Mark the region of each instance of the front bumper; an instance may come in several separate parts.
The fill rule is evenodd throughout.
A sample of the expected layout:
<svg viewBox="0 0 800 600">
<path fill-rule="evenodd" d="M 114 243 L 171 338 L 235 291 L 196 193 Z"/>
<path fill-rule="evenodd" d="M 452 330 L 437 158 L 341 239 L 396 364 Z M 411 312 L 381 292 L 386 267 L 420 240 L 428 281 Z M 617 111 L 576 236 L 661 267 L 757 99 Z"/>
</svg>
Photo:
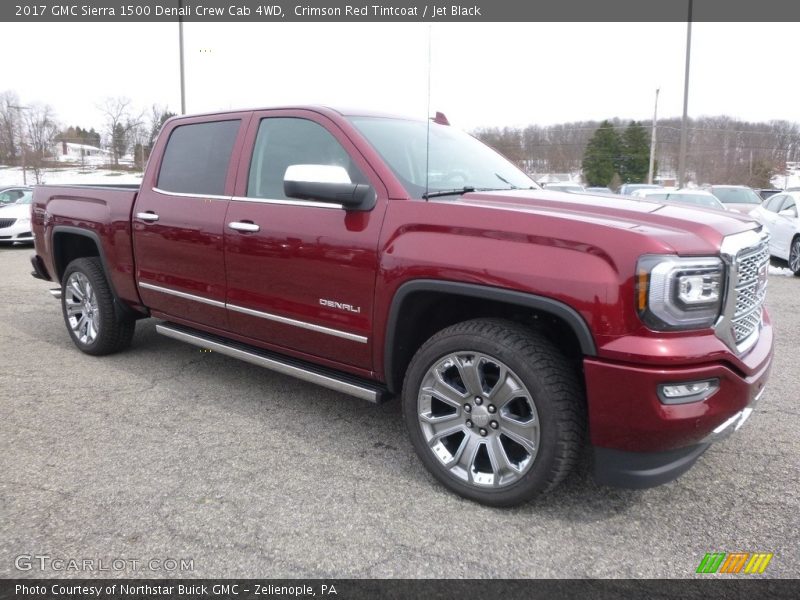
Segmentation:
<svg viewBox="0 0 800 600">
<path fill-rule="evenodd" d="M 738 429 L 751 414 L 754 404 L 763 394 L 772 361 L 772 328 L 767 320 L 762 329 L 758 342 L 746 355 L 738 360 L 687 366 L 634 366 L 596 359 L 585 359 L 584 364 L 587 392 L 590 436 L 595 458 L 595 477 L 599 482 L 627 487 L 648 487 L 661 484 L 674 479 L 686 472 L 710 445 Z M 719 389 L 705 400 L 683 404 L 663 404 L 656 391 L 660 384 L 696 381 L 714 379 L 719 380 Z"/>
<path fill-rule="evenodd" d="M 755 404 L 764 393 L 764 388 L 749 406 L 738 412 L 713 430 L 702 442 L 688 447 L 658 452 L 630 452 L 594 446 L 594 478 L 599 484 L 629 488 L 644 488 L 657 486 L 674 480 L 689 470 L 703 453 L 715 442 L 720 441 L 739 429 L 752 413 Z"/>
<path fill-rule="evenodd" d="M 31 223 L 30 222 L 21 225 L 15 224 L 0 230 L 0 243 L 33 242 L 34 240 L 31 228 Z"/>
</svg>

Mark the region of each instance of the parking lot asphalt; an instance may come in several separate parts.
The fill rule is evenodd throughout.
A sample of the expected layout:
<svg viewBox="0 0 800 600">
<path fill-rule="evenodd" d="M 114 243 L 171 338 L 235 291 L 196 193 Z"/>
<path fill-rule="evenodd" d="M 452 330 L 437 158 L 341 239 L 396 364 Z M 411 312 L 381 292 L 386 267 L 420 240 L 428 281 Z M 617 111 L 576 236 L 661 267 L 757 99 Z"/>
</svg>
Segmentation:
<svg viewBox="0 0 800 600">
<path fill-rule="evenodd" d="M 377 406 L 157 335 L 154 320 L 140 321 L 131 350 L 99 359 L 79 353 L 68 337 L 58 304 L 46 291 L 51 285 L 29 276 L 31 247 L 0 248 L 0 279 L 4 286 L 0 315 L 0 577 L 174 576 L 195 577 L 567 577 L 692 577 L 705 552 L 774 552 L 764 577 L 795 577 L 800 569 L 798 370 L 800 278 L 770 275 L 768 300 L 777 336 L 774 370 L 763 401 L 741 431 L 710 449 L 689 473 L 665 487 L 637 491 L 599 487 L 589 478 L 587 464 L 550 495 L 515 509 L 490 509 L 453 496 L 425 472 L 406 437 L 397 400 Z M 42 556 L 65 560 L 128 561 L 121 570 L 80 572 L 37 567 L 20 571 L 18 556 Z M 192 559 L 191 571 L 133 570 L 130 560 Z"/>
</svg>

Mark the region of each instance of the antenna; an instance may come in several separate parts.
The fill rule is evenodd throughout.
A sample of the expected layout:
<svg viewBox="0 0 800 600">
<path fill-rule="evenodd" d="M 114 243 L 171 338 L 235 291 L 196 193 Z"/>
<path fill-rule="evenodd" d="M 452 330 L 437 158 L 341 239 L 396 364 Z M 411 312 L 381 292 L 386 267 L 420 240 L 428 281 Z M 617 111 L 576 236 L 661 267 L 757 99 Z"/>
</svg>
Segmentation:
<svg viewBox="0 0 800 600">
<path fill-rule="evenodd" d="M 428 71 L 427 94 L 426 127 L 426 152 L 425 175 L 425 194 L 422 196 L 427 199 L 429 188 L 429 166 L 430 144 L 430 128 L 431 94 L 431 53 L 432 25 L 429 25 L 428 38 Z"/>
</svg>

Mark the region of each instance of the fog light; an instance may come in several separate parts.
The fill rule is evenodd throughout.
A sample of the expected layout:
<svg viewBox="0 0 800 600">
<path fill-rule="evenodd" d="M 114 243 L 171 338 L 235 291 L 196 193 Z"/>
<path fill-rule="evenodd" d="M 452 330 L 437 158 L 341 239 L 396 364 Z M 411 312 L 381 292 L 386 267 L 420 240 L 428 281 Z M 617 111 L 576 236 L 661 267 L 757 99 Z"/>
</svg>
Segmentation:
<svg viewBox="0 0 800 600">
<path fill-rule="evenodd" d="M 658 387 L 658 395 L 661 402 L 665 404 L 681 404 L 695 402 L 705 400 L 715 393 L 719 388 L 719 379 L 710 379 L 698 381 L 681 383 L 660 384 Z"/>
</svg>

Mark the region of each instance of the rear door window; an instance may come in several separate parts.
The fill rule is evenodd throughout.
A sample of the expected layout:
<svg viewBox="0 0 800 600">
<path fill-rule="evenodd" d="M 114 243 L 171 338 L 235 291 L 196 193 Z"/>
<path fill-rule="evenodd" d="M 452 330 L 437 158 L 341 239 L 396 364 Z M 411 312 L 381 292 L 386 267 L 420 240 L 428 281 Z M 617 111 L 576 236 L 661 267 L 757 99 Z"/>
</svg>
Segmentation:
<svg viewBox="0 0 800 600">
<path fill-rule="evenodd" d="M 158 189 L 169 192 L 197 195 L 223 195 L 232 149 L 239 130 L 240 120 L 228 120 L 178 126 L 172 131 L 165 150 L 157 183 Z"/>
</svg>

